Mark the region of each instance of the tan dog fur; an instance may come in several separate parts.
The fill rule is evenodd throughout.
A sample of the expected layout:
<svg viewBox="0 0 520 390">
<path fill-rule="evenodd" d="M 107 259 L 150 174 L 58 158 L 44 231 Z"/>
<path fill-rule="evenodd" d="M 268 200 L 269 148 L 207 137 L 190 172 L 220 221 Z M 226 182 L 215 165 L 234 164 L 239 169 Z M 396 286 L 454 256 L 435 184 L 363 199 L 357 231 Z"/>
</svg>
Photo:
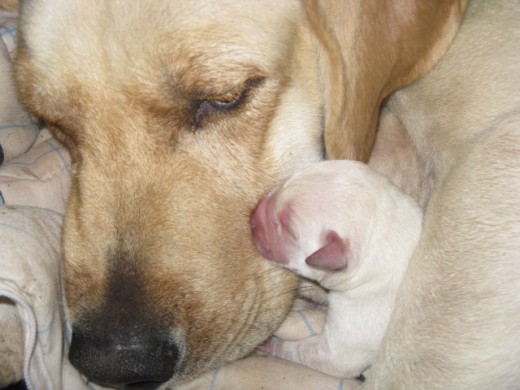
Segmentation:
<svg viewBox="0 0 520 390">
<path fill-rule="evenodd" d="M 75 175 L 63 233 L 68 313 L 73 326 L 81 328 L 85 317 L 116 306 L 126 313 L 136 309 L 136 301 L 146 307 L 142 320 L 163 330 L 182 345 L 181 358 L 171 383 L 191 378 L 216 365 L 246 355 L 278 326 L 291 305 L 296 283 L 294 276 L 262 261 L 255 250 L 248 227 L 249 214 L 258 199 L 279 180 L 303 166 L 323 158 L 322 139 L 324 135 L 327 157 L 367 159 L 375 138 L 379 106 L 392 91 L 413 81 L 431 68 L 447 48 L 459 25 L 467 1 L 387 1 L 381 9 L 373 2 L 327 2 L 267 1 L 235 2 L 134 1 L 131 8 L 121 1 L 35 0 L 23 4 L 17 78 L 24 103 L 49 123 L 73 156 Z M 367 388 L 420 388 L 439 383 L 450 389 L 472 381 L 474 354 L 479 352 L 463 335 L 482 336 L 485 328 L 462 321 L 476 311 L 484 322 L 511 296 L 502 288 L 503 294 L 484 302 L 471 296 L 452 298 L 441 290 L 470 280 L 479 286 L 489 287 L 481 259 L 491 261 L 471 244 L 472 251 L 465 252 L 465 237 L 451 241 L 458 231 L 468 232 L 463 210 L 491 210 L 506 189 L 492 185 L 492 194 L 485 205 L 475 182 L 479 163 L 498 140 L 492 137 L 467 146 L 469 138 L 490 124 L 468 114 L 455 103 L 466 95 L 452 83 L 445 88 L 454 102 L 451 106 L 433 94 L 432 101 L 422 100 L 438 79 L 447 77 L 440 66 L 431 77 L 411 88 L 413 100 L 406 105 L 406 93 L 391 99 L 387 107 L 413 143 L 421 178 L 412 177 L 409 192 L 429 200 L 431 192 L 421 187 L 423 178 L 435 188 L 427 210 L 426 231 L 405 286 L 394 321 L 379 361 L 367 377 Z M 463 74 L 480 59 L 465 60 L 464 40 L 447 63 Z M 441 101 L 448 119 L 426 129 L 420 118 L 435 118 L 437 101 Z M 435 251 L 437 226 L 445 230 L 449 249 L 440 254 Z M 495 384 L 498 370 L 481 362 L 479 378 Z M 471 102 L 472 112 L 497 116 L 484 99 Z M 491 177 L 503 165 L 499 157 L 487 159 L 485 175 Z M 242 102 L 230 111 L 209 108 L 210 101 L 228 103 L 238 99 Z M 432 340 L 421 339 L 419 316 L 424 314 Z M 502 286 L 509 270 L 506 264 L 491 271 Z M 469 188 L 468 209 L 453 201 Z M 489 244 L 510 249 L 511 235 Z M 486 78 L 487 99 L 494 98 L 493 77 Z M 132 303 L 113 290 L 129 287 Z M 405 184 L 408 172 L 388 172 Z M 463 165 L 459 153 L 474 146 Z M 509 194 L 505 207 L 520 210 Z M 415 111 L 414 101 L 425 102 L 422 111 Z M 451 124 L 444 131 L 433 132 L 444 123 Z M 482 245 L 487 234 L 475 233 Z M 458 363 L 462 345 L 467 356 Z M 500 362 L 516 356 L 502 353 Z M 449 145 L 453 133 L 459 144 Z M 504 332 L 504 341 L 516 334 Z M 428 295 L 430 286 L 440 293 Z M 516 314 L 511 303 L 507 315 Z M 438 257 L 430 262 L 432 250 Z M 452 221 L 447 226 L 443 214 Z"/>
<path fill-rule="evenodd" d="M 520 241 L 520 120 L 520 25 L 520 5 L 514 1 L 490 2 L 473 0 L 470 4 L 464 23 L 452 46 L 437 66 L 425 77 L 410 87 L 395 94 L 388 102 L 389 115 L 394 115 L 393 125 L 400 123 L 413 142 L 423 171 L 434 188 L 426 208 L 423 234 L 405 279 L 395 314 L 378 361 L 367 376 L 366 389 L 517 389 L 520 385 L 520 327 L 520 272 L 519 263 Z"/>
<path fill-rule="evenodd" d="M 7 10 L 13 11 L 17 11 L 19 5 L 17 0 L 1 0 L 0 3 L 0 7 L 1 7 Z"/>
</svg>

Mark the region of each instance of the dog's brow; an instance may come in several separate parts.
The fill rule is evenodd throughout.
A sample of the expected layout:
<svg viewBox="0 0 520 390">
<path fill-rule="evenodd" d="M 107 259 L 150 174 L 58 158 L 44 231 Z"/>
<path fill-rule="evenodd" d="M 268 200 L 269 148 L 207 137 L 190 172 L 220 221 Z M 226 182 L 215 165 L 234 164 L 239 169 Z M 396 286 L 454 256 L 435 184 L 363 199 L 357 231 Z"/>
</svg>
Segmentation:
<svg viewBox="0 0 520 390">
<path fill-rule="evenodd" d="M 233 70 L 208 69 L 201 74 L 197 74 L 189 73 L 185 74 L 182 80 L 186 90 L 193 94 L 197 94 L 201 97 L 206 98 L 226 99 L 241 94 L 248 86 L 248 81 L 252 79 L 259 79 L 261 76 L 254 72 L 248 71 L 247 69 Z"/>
<path fill-rule="evenodd" d="M 249 55 L 239 54 L 235 54 L 234 49 L 231 53 L 224 49 L 218 54 L 199 53 L 176 57 L 175 61 L 166 61 L 167 65 L 165 70 L 169 84 L 180 92 L 182 91 L 184 95 L 198 93 L 208 96 L 216 97 L 232 93 L 238 93 L 241 89 L 245 88 L 248 80 L 266 76 L 266 72 L 261 70 L 248 59 Z"/>
</svg>

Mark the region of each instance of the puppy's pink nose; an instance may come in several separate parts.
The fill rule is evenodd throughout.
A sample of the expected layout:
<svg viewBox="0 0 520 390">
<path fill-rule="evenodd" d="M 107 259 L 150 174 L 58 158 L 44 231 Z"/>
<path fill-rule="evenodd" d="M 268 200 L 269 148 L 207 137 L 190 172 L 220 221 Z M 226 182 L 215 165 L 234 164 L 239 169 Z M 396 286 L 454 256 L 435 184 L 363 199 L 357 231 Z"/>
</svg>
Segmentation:
<svg viewBox="0 0 520 390">
<path fill-rule="evenodd" d="M 268 222 L 267 213 L 267 198 L 262 199 L 253 212 L 251 216 L 250 221 L 254 239 L 260 252 L 262 256 L 268 259 L 272 259 L 272 254 L 267 237 L 266 229 L 267 229 L 266 223 Z"/>
</svg>

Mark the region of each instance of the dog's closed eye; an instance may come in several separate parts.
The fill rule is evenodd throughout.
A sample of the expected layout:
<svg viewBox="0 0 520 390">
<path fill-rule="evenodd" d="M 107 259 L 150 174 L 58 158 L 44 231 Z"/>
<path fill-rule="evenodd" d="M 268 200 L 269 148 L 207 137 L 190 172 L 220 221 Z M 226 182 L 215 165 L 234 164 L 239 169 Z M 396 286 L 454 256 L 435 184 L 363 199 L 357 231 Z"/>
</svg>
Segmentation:
<svg viewBox="0 0 520 390">
<path fill-rule="evenodd" d="M 205 103 L 210 104 L 212 108 L 219 110 L 228 110 L 232 109 L 238 105 L 241 99 L 242 95 L 239 95 L 239 96 L 231 100 L 210 100 L 202 102 Z"/>
<path fill-rule="evenodd" d="M 194 128 L 196 129 L 200 127 L 202 121 L 211 114 L 215 112 L 222 112 L 231 111 L 239 105 L 243 99 L 243 94 L 242 94 L 230 100 L 203 100 L 198 103 L 197 110 L 195 116 L 195 123 Z"/>
<path fill-rule="evenodd" d="M 194 120 L 193 130 L 198 130 L 203 124 L 204 120 L 214 114 L 221 113 L 229 113 L 241 107 L 245 103 L 249 96 L 252 89 L 260 84 L 263 78 L 252 78 L 246 82 L 239 92 L 236 92 L 220 98 L 210 98 L 197 100 L 196 110 Z"/>
</svg>

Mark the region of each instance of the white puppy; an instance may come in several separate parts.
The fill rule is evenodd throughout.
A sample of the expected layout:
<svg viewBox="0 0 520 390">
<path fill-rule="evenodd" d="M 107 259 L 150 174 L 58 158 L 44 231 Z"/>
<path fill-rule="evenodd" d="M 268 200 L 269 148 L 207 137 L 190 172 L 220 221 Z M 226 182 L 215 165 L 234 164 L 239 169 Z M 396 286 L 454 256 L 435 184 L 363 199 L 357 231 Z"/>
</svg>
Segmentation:
<svg viewBox="0 0 520 390">
<path fill-rule="evenodd" d="M 415 201 L 365 164 L 354 161 L 337 160 L 317 163 L 294 175 L 260 202 L 250 219 L 256 243 L 264 257 L 318 283 L 329 291 L 329 309 L 322 334 L 298 341 L 283 341 L 274 338 L 260 349 L 266 352 L 339 377 L 354 377 L 359 375 L 371 364 L 380 345 L 392 312 L 397 291 L 421 232 L 422 212 Z"/>
</svg>

